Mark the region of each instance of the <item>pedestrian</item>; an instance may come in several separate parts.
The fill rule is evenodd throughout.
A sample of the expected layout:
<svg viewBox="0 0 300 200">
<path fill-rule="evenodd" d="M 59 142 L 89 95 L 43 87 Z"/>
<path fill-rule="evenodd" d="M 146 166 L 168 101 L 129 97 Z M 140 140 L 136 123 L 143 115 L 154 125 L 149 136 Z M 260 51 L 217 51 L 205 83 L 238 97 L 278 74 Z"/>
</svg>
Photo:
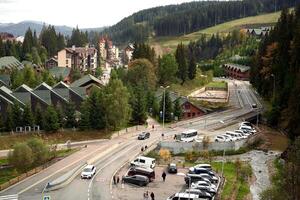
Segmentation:
<svg viewBox="0 0 300 200">
<path fill-rule="evenodd" d="M 144 150 L 143 146 L 141 149 L 141 152 L 145 151 Z"/>
<path fill-rule="evenodd" d="M 152 130 L 154 130 L 154 123 L 152 126 Z"/>
<path fill-rule="evenodd" d="M 155 196 L 153 192 L 152 191 L 150 195 L 151 199 L 151 200 L 155 200 Z"/>
<path fill-rule="evenodd" d="M 165 170 L 162 174 L 163 181 L 165 182 L 166 176 Z"/>
<path fill-rule="evenodd" d="M 149 193 L 150 192 L 146 191 L 146 200 L 149 200 Z"/>
<path fill-rule="evenodd" d="M 145 144 L 145 151 L 148 147 L 147 144 L 146 146 Z"/>
<path fill-rule="evenodd" d="M 120 180 L 119 176 L 117 176 L 117 184 L 119 184 Z"/>
<path fill-rule="evenodd" d="M 113 183 L 116 184 L 116 178 L 114 174 L 113 179 Z"/>
</svg>

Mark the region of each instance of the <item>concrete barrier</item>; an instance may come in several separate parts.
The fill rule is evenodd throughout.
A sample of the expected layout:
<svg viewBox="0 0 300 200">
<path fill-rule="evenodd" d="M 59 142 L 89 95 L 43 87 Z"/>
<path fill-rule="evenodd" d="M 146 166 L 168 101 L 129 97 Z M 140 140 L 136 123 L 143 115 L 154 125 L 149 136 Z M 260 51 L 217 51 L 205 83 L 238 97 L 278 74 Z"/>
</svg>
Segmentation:
<svg viewBox="0 0 300 200">
<path fill-rule="evenodd" d="M 60 177 L 53 181 L 48 183 L 45 187 L 44 191 L 46 192 L 50 191 L 57 190 L 64 187 L 73 181 L 75 178 L 82 170 L 87 164 L 82 164 Z"/>
</svg>

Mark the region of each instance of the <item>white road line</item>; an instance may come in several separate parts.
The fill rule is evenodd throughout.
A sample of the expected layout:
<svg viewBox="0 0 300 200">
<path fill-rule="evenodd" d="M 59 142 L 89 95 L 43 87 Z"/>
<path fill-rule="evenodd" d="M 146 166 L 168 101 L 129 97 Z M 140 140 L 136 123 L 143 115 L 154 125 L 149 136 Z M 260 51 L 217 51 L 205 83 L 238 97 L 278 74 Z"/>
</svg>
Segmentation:
<svg viewBox="0 0 300 200">
<path fill-rule="evenodd" d="M 19 194 L 19 195 L 34 187 L 42 182 L 59 173 L 60 172 L 82 160 L 82 157 L 81 160 L 77 160 L 66 166 L 58 170 L 54 173 L 36 182 L 30 186 L 24 189 L 17 193 Z M 98 151 L 103 149 L 103 145 L 101 148 L 97 149 L 94 151 L 90 153 L 83 157 L 83 159 L 88 157 Z M 25 178 L 24 182 L 26 180 Z M 29 178 L 31 178 L 30 176 Z"/>
</svg>

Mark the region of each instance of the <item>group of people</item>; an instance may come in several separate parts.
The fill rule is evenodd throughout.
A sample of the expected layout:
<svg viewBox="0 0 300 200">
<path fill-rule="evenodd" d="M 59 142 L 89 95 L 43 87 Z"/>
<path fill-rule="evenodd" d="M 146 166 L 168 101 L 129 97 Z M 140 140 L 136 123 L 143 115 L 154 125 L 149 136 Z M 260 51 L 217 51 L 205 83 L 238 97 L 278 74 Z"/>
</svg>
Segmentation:
<svg viewBox="0 0 300 200">
<path fill-rule="evenodd" d="M 118 175 L 117 178 L 114 174 L 113 179 L 113 181 L 116 186 L 117 183 L 118 185 L 120 181 L 120 177 Z"/>
<path fill-rule="evenodd" d="M 151 200 L 156 200 L 155 199 L 155 196 L 153 192 L 152 191 L 149 196 L 149 192 L 147 190 L 145 193 L 144 191 L 143 198 L 145 200 L 150 200 L 149 198 L 150 196 Z"/>
</svg>

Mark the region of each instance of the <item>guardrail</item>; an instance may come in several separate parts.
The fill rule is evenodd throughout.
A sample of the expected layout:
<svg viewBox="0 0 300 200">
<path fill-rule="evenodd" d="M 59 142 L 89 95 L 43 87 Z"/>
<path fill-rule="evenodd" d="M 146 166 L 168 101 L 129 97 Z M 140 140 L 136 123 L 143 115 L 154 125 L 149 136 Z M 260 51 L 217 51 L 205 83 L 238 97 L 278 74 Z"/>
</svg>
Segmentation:
<svg viewBox="0 0 300 200">
<path fill-rule="evenodd" d="M 62 176 L 51 182 L 48 182 L 46 186 L 45 187 L 43 192 L 54 191 L 52 190 L 57 190 L 64 187 L 74 180 L 75 178 L 82 170 L 87 164 L 85 163 L 75 168 Z"/>
</svg>

